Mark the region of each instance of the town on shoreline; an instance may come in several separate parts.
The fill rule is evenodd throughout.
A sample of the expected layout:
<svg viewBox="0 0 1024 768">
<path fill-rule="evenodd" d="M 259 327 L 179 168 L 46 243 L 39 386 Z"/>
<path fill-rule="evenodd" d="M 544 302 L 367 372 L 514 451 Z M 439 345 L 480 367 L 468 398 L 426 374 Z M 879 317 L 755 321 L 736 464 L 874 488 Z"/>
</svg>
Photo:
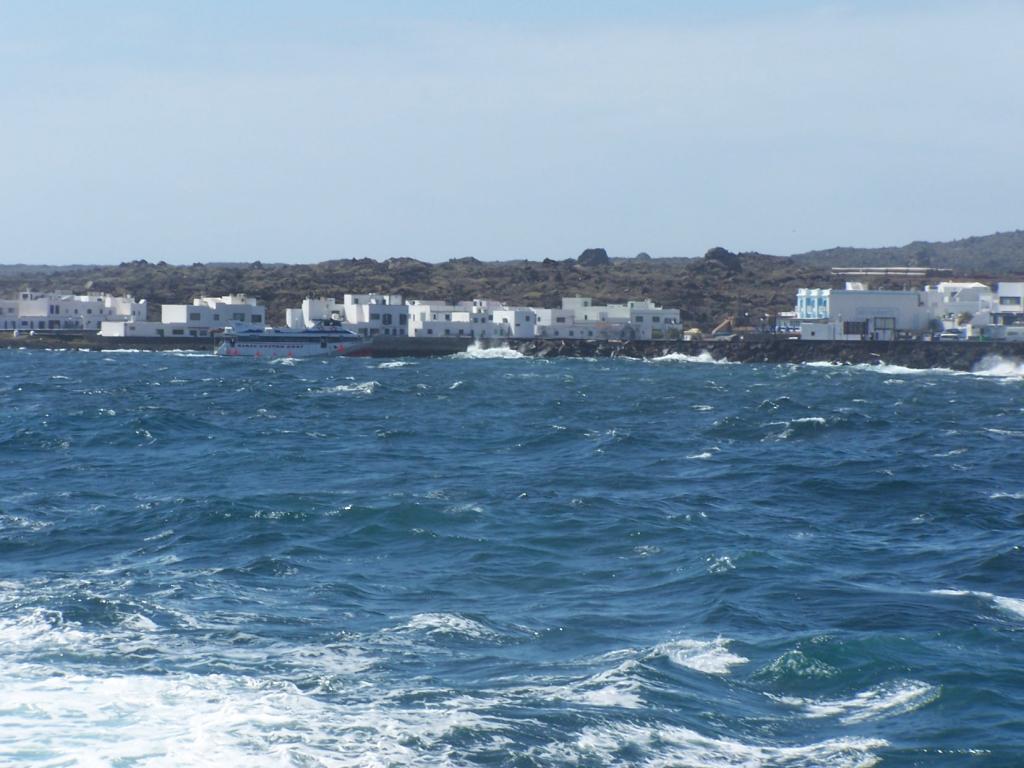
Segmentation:
<svg viewBox="0 0 1024 768">
<path fill-rule="evenodd" d="M 872 283 L 898 279 L 921 282 L 939 269 L 881 268 L 833 269 L 833 278 L 845 278 L 844 288 L 798 287 L 792 310 L 752 317 L 747 313 L 728 313 L 713 327 L 687 326 L 680 308 L 662 306 L 645 297 L 603 304 L 584 296 L 562 297 L 558 307 L 515 305 L 480 296 L 459 300 L 408 299 L 393 293 L 345 293 L 340 301 L 333 297 L 307 296 L 298 307 L 284 309 L 284 328 L 293 332 L 325 323 L 337 324 L 365 338 L 384 337 L 412 339 L 529 340 L 533 339 L 615 341 L 700 340 L 705 338 L 779 336 L 807 341 L 1024 341 L 1024 282 L 940 281 L 913 288 L 872 287 Z M 15 335 L 78 333 L 108 339 L 209 339 L 229 329 L 234 332 L 258 332 L 270 326 L 268 307 L 255 297 L 239 294 L 194 297 L 189 304 L 162 303 L 159 319 L 151 319 L 149 300 L 101 292 L 71 293 L 59 291 L 38 292 L 26 289 L 13 298 L 0 299 L 0 331 Z"/>
<path fill-rule="evenodd" d="M 446 355 L 466 350 L 470 346 L 508 346 L 530 356 L 621 357 L 654 358 L 677 355 L 690 359 L 742 362 L 793 363 L 820 361 L 861 364 L 887 363 L 915 368 L 975 369 L 989 358 L 1016 360 L 1024 356 L 1024 282 L 1000 282 L 992 286 L 976 281 L 943 281 L 916 289 L 871 289 L 870 280 L 927 276 L 925 271 L 906 268 L 839 270 L 840 276 L 851 277 L 842 288 L 798 288 L 794 310 L 758 320 L 728 315 L 713 330 L 683 326 L 680 309 L 663 307 L 646 298 L 602 305 L 587 297 L 564 297 L 559 308 L 512 306 L 488 298 L 459 301 L 406 300 L 399 294 L 344 294 L 341 301 L 328 297 L 307 297 L 299 307 L 285 309 L 285 330 L 298 331 L 325 323 L 336 323 L 371 341 L 369 354 L 380 357 Z M 148 300 L 97 292 L 80 294 L 23 290 L 14 298 L 0 299 L 0 347 L 91 349 L 211 349 L 224 331 L 258 333 L 267 328 L 268 308 L 256 298 L 240 294 L 195 297 L 190 304 L 162 304 L 158 321 L 149 319 Z M 936 345 L 934 341 L 986 342 Z"/>
</svg>

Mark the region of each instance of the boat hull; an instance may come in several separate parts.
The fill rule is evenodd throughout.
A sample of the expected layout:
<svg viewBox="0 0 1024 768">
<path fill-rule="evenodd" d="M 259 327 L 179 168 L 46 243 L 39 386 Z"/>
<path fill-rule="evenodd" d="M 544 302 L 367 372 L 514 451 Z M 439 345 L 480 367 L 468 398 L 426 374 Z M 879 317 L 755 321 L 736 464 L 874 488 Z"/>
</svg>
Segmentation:
<svg viewBox="0 0 1024 768">
<path fill-rule="evenodd" d="M 226 336 L 216 345 L 215 354 L 220 356 L 268 359 L 344 356 L 367 356 L 370 350 L 370 341 L 359 338 L 339 338 L 328 334 L 294 337 L 281 334 L 267 335 L 252 335 Z"/>
</svg>

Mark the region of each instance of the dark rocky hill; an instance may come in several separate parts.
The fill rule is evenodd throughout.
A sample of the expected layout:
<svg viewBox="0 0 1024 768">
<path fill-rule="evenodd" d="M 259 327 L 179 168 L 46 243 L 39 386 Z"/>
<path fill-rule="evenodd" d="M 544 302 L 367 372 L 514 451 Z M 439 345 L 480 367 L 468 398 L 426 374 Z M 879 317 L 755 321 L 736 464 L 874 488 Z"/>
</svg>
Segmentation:
<svg viewBox="0 0 1024 768">
<path fill-rule="evenodd" d="M 460 300 L 482 296 L 520 305 L 557 306 L 562 296 L 586 295 L 605 303 L 647 297 L 667 306 L 680 308 L 686 325 L 712 326 L 725 315 L 749 313 L 752 317 L 792 309 L 797 287 L 829 280 L 827 271 L 798 264 L 789 259 L 758 254 L 732 254 L 720 248 L 699 259 L 605 258 L 593 248 L 581 259 L 491 262 L 463 259 L 436 264 L 405 258 L 380 262 L 369 259 L 337 260 L 305 265 L 267 265 L 259 264 L 178 266 L 137 261 L 114 266 L 82 268 L 71 271 L 44 269 L 0 273 L 0 295 L 10 295 L 26 286 L 36 290 L 107 291 L 147 298 L 153 307 L 166 303 L 183 303 L 198 295 L 218 295 L 239 291 L 266 301 L 272 322 L 282 322 L 285 308 L 299 305 L 305 296 L 368 292 L 398 292 L 409 298 Z"/>
<path fill-rule="evenodd" d="M 482 296 L 520 305 L 557 306 L 561 296 L 586 295 L 605 303 L 648 297 L 666 306 L 680 308 L 684 324 L 709 328 L 728 315 L 748 315 L 753 320 L 793 308 L 797 287 L 838 285 L 828 272 L 831 266 L 925 265 L 951 267 L 960 275 L 994 279 L 1024 273 L 1024 231 L 944 243 L 923 243 L 888 249 L 832 249 L 787 258 L 713 248 L 701 259 L 655 259 L 644 253 L 634 258 L 610 258 L 602 248 L 588 248 L 578 259 L 494 262 L 467 258 L 434 264 L 405 257 L 381 262 L 370 259 L 331 260 L 314 264 L 197 264 L 182 266 L 136 261 L 113 266 L 64 268 L 19 266 L 0 267 L 0 296 L 8 296 L 21 289 L 82 291 L 91 290 L 127 293 L 150 300 L 152 318 L 161 303 L 186 303 L 194 296 L 239 292 L 258 297 L 269 306 L 271 322 L 282 322 L 285 308 L 298 305 L 308 295 L 341 297 L 342 293 L 397 292 L 409 298 L 460 300 Z"/>
<path fill-rule="evenodd" d="M 792 257 L 797 263 L 821 267 L 846 266 L 921 266 L 951 268 L 962 274 L 986 275 L 995 277 L 1024 274 L 1024 230 L 983 235 L 949 242 L 934 242 L 916 241 L 900 247 L 862 248 L 843 247 L 797 254 Z"/>
</svg>

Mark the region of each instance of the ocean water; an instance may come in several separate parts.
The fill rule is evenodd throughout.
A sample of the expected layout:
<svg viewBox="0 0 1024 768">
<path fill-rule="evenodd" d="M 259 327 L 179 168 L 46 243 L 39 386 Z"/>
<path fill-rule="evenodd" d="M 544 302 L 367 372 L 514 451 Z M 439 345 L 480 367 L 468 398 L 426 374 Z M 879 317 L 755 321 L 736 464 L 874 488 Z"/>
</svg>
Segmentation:
<svg viewBox="0 0 1024 768">
<path fill-rule="evenodd" d="M 0 764 L 52 766 L 1004 766 L 1024 764 L 1024 383 L 1020 367 L 999 360 L 975 375 L 881 367 L 733 365 L 675 356 L 659 360 L 531 360 L 503 350 L 427 360 L 314 360 L 273 363 L 190 354 L 5 351 L 0 363 Z"/>
</svg>

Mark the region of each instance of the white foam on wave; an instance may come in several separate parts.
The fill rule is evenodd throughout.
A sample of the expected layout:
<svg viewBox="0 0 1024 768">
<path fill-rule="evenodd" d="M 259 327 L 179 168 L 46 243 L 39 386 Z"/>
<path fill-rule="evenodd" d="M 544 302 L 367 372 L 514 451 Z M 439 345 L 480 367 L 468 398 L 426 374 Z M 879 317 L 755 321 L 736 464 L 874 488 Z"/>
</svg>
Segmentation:
<svg viewBox="0 0 1024 768">
<path fill-rule="evenodd" d="M 668 363 L 672 362 L 693 363 L 716 364 L 730 364 L 730 361 L 723 359 L 715 359 L 708 350 L 704 350 L 696 355 L 691 355 L 675 352 L 656 357 L 649 359 L 653 363 Z"/>
<path fill-rule="evenodd" d="M 0 650 L 7 654 L 24 655 L 46 650 L 63 650 L 69 648 L 82 648 L 90 644 L 91 636 L 82 630 L 80 625 L 65 621 L 59 611 L 36 608 L 17 616 L 0 619 Z"/>
<path fill-rule="evenodd" d="M 1018 618 L 1024 618 L 1024 599 L 996 595 L 990 592 L 952 589 L 933 589 L 930 594 L 962 597 L 971 596 L 988 601 L 998 608 Z"/>
<path fill-rule="evenodd" d="M 640 664 L 635 659 L 629 658 L 612 668 L 595 673 L 585 678 L 564 683 L 549 683 L 513 689 L 506 694 L 499 694 L 498 699 L 510 704 L 522 703 L 524 699 L 536 698 L 566 702 L 570 704 L 579 703 L 594 707 L 637 709 L 643 706 L 642 683 L 637 674 Z"/>
<path fill-rule="evenodd" d="M 410 361 L 400 360 L 395 360 L 393 361 L 386 361 L 379 364 L 376 367 L 380 369 L 391 369 L 405 367 L 415 365 L 416 363 Z"/>
<path fill-rule="evenodd" d="M 848 370 L 867 371 L 889 375 L 906 376 L 910 375 L 939 374 L 991 378 L 1005 380 L 1024 380 L 1024 361 L 1013 359 L 1007 359 L 997 355 L 987 355 L 969 371 L 957 371 L 942 367 L 918 368 L 882 363 L 843 364 L 831 362 L 806 362 L 801 365 L 808 367 L 832 368 L 839 370 Z"/>
<path fill-rule="evenodd" d="M 131 630 L 142 632 L 153 632 L 158 630 L 159 626 L 151 619 L 141 614 L 136 613 L 126 617 L 122 621 L 123 626 Z"/>
<path fill-rule="evenodd" d="M 1005 611 L 1013 614 L 1020 618 L 1024 618 L 1024 600 L 1018 598 L 1014 598 L 999 596 L 993 596 L 992 600 L 994 604 Z"/>
<path fill-rule="evenodd" d="M 474 702 L 453 699 L 418 708 L 394 704 L 382 699 L 360 699 L 351 694 L 340 704 L 305 694 L 289 682 L 220 675 L 181 674 L 166 676 L 129 675 L 96 677 L 84 675 L 43 676 L 42 670 L 20 669 L 21 673 L 37 672 L 33 679 L 4 679 L 4 717 L 0 719 L 0 758 L 10 763 L 25 755 L 49 765 L 79 765 L 83 754 L 89 754 L 89 765 L 191 766 L 236 765 L 254 766 L 307 765 L 338 766 L 453 765 L 452 749 L 444 741 L 454 731 L 495 731 L 495 723 L 473 710 Z"/>
<path fill-rule="evenodd" d="M 401 629 L 422 632 L 428 634 L 460 635 L 464 637 L 475 639 L 496 638 L 496 633 L 478 621 L 457 614 L 447 613 L 422 613 L 413 615 Z"/>
<path fill-rule="evenodd" d="M 933 373 L 956 373 L 950 369 L 944 368 L 914 368 L 883 363 L 869 363 L 849 364 L 821 361 L 812 361 L 799 364 L 805 367 L 833 369 L 839 371 L 866 371 L 889 375 L 919 375 Z"/>
<path fill-rule="evenodd" d="M 368 680 L 366 672 L 376 661 L 348 643 L 325 646 L 218 647 L 216 654 L 222 665 L 237 663 L 245 670 L 274 665 L 277 676 L 206 674 L 178 671 L 157 675 L 125 674 L 93 666 L 96 658 L 145 650 L 169 659 L 193 660 L 194 647 L 162 632 L 160 646 L 135 642 L 161 629 L 143 614 L 126 614 L 119 626 L 97 631 L 64 620 L 59 612 L 37 609 L 0 620 L 0 725 L 0 764 L 26 762 L 39 765 L 244 766 L 318 765 L 327 766 L 455 765 L 452 732 L 475 734 L 471 749 L 501 749 L 503 724 L 486 714 L 498 702 L 438 693 L 427 703 L 408 703 L 402 690 L 385 691 Z M 52 664 L 37 662 L 58 653 L 79 660 L 56 671 Z M 323 698 L 323 691 L 345 695 Z M 305 681 L 301 689 L 293 680 Z"/>
<path fill-rule="evenodd" d="M 1024 499 L 1024 491 L 1020 492 L 995 492 L 991 494 L 989 498 L 994 499 L 1012 499 L 1017 500 Z"/>
<path fill-rule="evenodd" d="M 380 385 L 380 382 L 373 380 L 368 381 L 348 384 L 341 384 L 319 390 L 320 392 L 325 393 L 354 394 L 359 395 L 372 395 Z"/>
<path fill-rule="evenodd" d="M 1024 431 L 998 428 L 985 428 L 985 431 L 991 434 L 1013 437 L 1024 437 Z"/>
<path fill-rule="evenodd" d="M 825 699 L 819 700 L 791 697 L 772 697 L 779 702 L 802 709 L 805 716 L 809 718 L 837 717 L 842 723 L 851 724 L 884 717 L 903 714 L 916 710 L 938 699 L 941 694 L 940 687 L 914 680 L 904 680 L 889 684 L 877 686 L 854 695 L 847 699 Z"/>
<path fill-rule="evenodd" d="M 817 416 L 813 416 L 811 417 L 802 417 L 794 419 L 792 423 L 811 423 L 821 425 L 825 425 L 827 420 L 823 417 Z"/>
<path fill-rule="evenodd" d="M 725 638 L 719 637 L 710 641 L 704 641 L 688 639 L 680 639 L 660 644 L 651 651 L 651 656 L 665 656 L 674 664 L 705 673 L 722 675 L 729 674 L 733 666 L 748 663 L 748 659 L 729 650 L 728 646 L 731 641 Z"/>
<path fill-rule="evenodd" d="M 470 346 L 465 351 L 451 355 L 452 359 L 522 359 L 526 357 L 523 353 L 505 346 L 498 346 L 484 347 L 477 342 Z"/>
<path fill-rule="evenodd" d="M 735 739 L 706 736 L 685 727 L 631 723 L 608 723 L 604 725 L 584 728 L 572 742 L 551 744 L 534 750 L 541 764 L 563 763 L 576 764 L 628 765 L 649 768 L 672 766 L 676 768 L 752 768 L 763 766 L 789 766 L 803 768 L 828 765 L 832 768 L 869 768 L 879 762 L 873 751 L 888 745 L 883 739 L 856 738 L 835 739 L 799 746 L 783 746 L 750 744 Z M 637 748 L 644 751 L 644 756 L 636 759 Z"/>
<path fill-rule="evenodd" d="M 970 373 L 976 376 L 1010 379 L 1024 379 L 1024 362 L 1019 360 L 1007 359 L 997 355 L 990 355 L 983 357 Z"/>
</svg>

